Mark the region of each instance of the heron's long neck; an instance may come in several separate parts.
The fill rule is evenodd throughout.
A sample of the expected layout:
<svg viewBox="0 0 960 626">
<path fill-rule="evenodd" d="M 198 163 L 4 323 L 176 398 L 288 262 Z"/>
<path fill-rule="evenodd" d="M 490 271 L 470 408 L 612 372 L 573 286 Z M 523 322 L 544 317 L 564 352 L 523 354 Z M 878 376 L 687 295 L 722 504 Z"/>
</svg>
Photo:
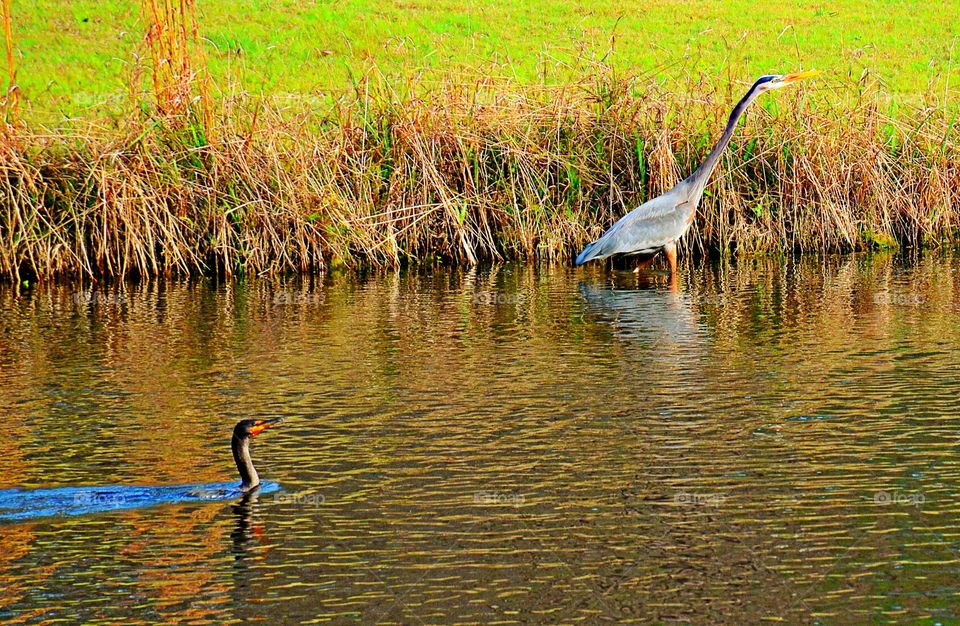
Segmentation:
<svg viewBox="0 0 960 626">
<path fill-rule="evenodd" d="M 736 129 L 739 120 L 747 108 L 758 95 L 756 83 L 737 104 L 734 108 L 722 135 L 702 164 L 687 180 L 693 187 L 694 194 L 699 198 L 711 175 L 718 164 L 721 155 L 728 145 Z"/>
<path fill-rule="evenodd" d="M 260 483 L 258 474 L 253 464 L 249 448 L 250 437 L 240 438 L 234 436 L 232 439 L 232 450 L 235 461 L 242 480 L 241 490 L 246 491 L 255 487 Z"/>
</svg>

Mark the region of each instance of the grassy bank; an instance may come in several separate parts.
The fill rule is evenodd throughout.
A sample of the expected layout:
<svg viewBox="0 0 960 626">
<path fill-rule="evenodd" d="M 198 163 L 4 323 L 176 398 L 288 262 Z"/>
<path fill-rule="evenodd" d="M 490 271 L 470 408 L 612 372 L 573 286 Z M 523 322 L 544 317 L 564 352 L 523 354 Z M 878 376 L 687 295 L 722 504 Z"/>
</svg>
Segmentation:
<svg viewBox="0 0 960 626">
<path fill-rule="evenodd" d="M 110 118 L 89 117 L 51 128 L 27 121 L 19 88 L 8 91 L 0 137 L 0 273 L 18 279 L 64 275 L 102 276 L 205 273 L 237 274 L 316 270 L 333 263 L 385 265 L 439 261 L 466 262 L 512 258 L 565 260 L 638 203 L 666 190 L 698 164 L 717 137 L 732 106 L 750 83 L 726 76 L 685 73 L 683 84 L 666 84 L 653 74 L 624 73 L 613 63 L 586 54 L 567 64 L 564 81 L 531 81 L 502 63 L 402 77 L 371 64 L 356 74 L 350 89 L 332 99 L 288 101 L 246 93 L 241 83 L 213 80 L 192 1 L 173 4 L 145 0 L 142 13 L 147 33 L 128 74 L 122 107 Z M 764 97 L 750 110 L 711 184 L 686 245 L 694 252 L 839 251 L 900 244 L 936 244 L 957 239 L 960 150 L 950 106 L 892 108 L 892 97 L 876 80 L 833 75 L 806 86 Z"/>
<path fill-rule="evenodd" d="M 565 259 L 634 205 L 669 188 L 703 158 L 725 121 L 734 94 L 702 84 L 698 101 L 661 92 L 656 84 L 618 79 L 599 66 L 588 78 L 560 89 L 541 90 L 498 79 L 457 80 L 420 89 L 418 99 L 396 98 L 390 85 L 373 79 L 360 84 L 354 97 L 323 113 L 280 111 L 243 97 L 228 100 L 210 115 L 209 129 L 197 113 L 142 116 L 123 129 L 91 127 L 84 133 L 47 135 L 18 130 L 3 141 L 4 176 L 0 180 L 0 272 L 15 277 L 68 273 L 94 275 L 218 272 L 227 273 L 317 269 L 330 262 L 386 264 L 439 259 L 463 262 L 503 258 Z M 813 87 L 782 93 L 759 102 L 742 125 L 710 186 L 687 245 L 699 251 L 855 250 L 889 242 L 918 243 L 955 239 L 960 215 L 960 149 L 952 121 L 933 109 L 905 127 L 889 120 L 875 94 L 861 94 L 858 105 L 831 106 L 837 91 Z"/>
</svg>

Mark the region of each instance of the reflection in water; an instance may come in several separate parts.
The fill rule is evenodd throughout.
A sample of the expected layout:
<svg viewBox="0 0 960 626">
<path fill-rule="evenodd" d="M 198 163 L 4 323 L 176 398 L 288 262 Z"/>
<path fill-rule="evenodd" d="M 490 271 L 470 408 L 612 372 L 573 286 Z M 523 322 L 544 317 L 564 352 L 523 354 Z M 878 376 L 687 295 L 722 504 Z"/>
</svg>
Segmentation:
<svg viewBox="0 0 960 626">
<path fill-rule="evenodd" d="M 676 355 L 685 348 L 696 350 L 706 339 L 706 333 L 698 324 L 688 295 L 668 290 L 658 290 L 636 285 L 634 280 L 621 282 L 624 276 L 615 274 L 612 279 L 597 283 L 580 283 L 579 288 L 588 305 L 588 311 L 594 314 L 597 322 L 607 324 L 613 328 L 617 337 L 638 345 L 646 343 L 652 348 L 652 358 L 673 358 L 677 356 L 688 357 L 689 354 Z"/>
<path fill-rule="evenodd" d="M 256 562 L 258 556 L 253 542 L 259 537 L 263 536 L 263 524 L 255 521 L 255 511 L 260 493 L 259 488 L 244 494 L 242 498 L 233 504 L 231 508 L 235 520 L 235 524 L 231 533 L 234 575 L 233 579 L 235 600 L 242 602 L 244 597 L 248 594 L 251 581 L 257 577 Z"/>
<path fill-rule="evenodd" d="M 245 549 L 256 531 L 253 523 L 254 517 L 254 507 L 259 497 L 259 489 L 244 493 L 241 499 L 232 505 L 232 510 L 236 520 L 236 524 L 231 536 L 233 540 L 234 554 L 237 561 L 242 561 L 247 554 Z"/>
<path fill-rule="evenodd" d="M 258 445 L 258 470 L 283 485 L 283 491 L 227 502 L 183 502 L 133 510 L 5 523 L 0 528 L 0 621 L 248 621 L 590 623 L 602 620 L 719 622 L 956 621 L 960 469 L 956 458 L 960 289 L 960 264 L 951 258 L 908 259 L 877 255 L 780 262 L 768 260 L 688 267 L 675 294 L 662 279 L 599 271 L 505 267 L 312 280 L 127 284 L 97 291 L 51 286 L 21 295 L 0 287 L 0 409 L 6 417 L 0 436 L 0 489 L 223 482 L 234 478 L 224 436 L 238 419 L 271 414 L 290 419 Z M 170 423 L 177 424 L 177 445 L 169 444 Z"/>
</svg>

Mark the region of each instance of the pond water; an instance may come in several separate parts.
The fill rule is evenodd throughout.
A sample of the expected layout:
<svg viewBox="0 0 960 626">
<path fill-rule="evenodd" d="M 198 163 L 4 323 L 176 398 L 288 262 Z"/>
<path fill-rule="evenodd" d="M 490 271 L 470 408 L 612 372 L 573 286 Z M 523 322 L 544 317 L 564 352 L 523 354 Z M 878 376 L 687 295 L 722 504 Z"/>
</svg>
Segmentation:
<svg viewBox="0 0 960 626">
<path fill-rule="evenodd" d="M 930 253 L 914 258 L 886 255 L 706 263 L 684 267 L 676 292 L 663 276 L 520 266 L 288 280 L 148 282 L 100 288 L 50 285 L 17 295 L 9 285 L 0 288 L 0 490 L 102 485 L 155 486 L 239 482 L 229 448 L 231 427 L 241 418 L 283 416 L 284 423 L 257 437 L 251 449 L 260 474 L 281 489 L 248 498 L 192 502 L 0 522 L 0 622 L 177 620 L 194 623 L 429 623 L 762 622 L 956 622 L 960 617 L 960 462 L 957 455 L 960 387 L 960 261 L 948 255 Z"/>
</svg>

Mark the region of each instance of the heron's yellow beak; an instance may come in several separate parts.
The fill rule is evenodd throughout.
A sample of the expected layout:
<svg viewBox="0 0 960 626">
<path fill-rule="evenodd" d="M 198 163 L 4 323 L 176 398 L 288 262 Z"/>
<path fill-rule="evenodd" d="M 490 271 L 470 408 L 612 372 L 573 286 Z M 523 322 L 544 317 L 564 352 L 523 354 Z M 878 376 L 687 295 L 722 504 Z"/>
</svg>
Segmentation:
<svg viewBox="0 0 960 626">
<path fill-rule="evenodd" d="M 818 75 L 820 72 L 816 70 L 811 70 L 807 71 L 803 71 L 798 73 L 789 74 L 785 76 L 781 79 L 781 82 L 789 83 L 808 78 Z"/>
</svg>

